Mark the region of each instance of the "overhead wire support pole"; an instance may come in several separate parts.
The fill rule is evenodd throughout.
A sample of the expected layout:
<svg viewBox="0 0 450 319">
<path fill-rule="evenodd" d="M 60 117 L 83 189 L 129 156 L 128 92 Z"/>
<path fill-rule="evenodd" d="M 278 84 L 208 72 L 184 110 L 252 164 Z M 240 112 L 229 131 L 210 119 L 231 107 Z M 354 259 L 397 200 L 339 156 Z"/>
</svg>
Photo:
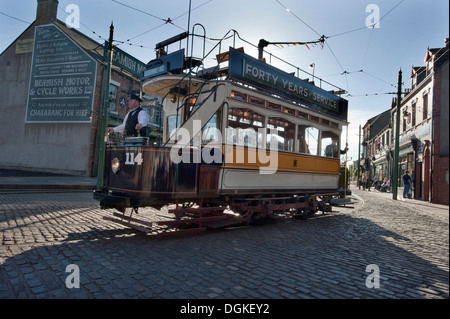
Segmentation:
<svg viewBox="0 0 450 319">
<path fill-rule="evenodd" d="M 99 153 L 98 167 L 97 174 L 97 184 L 96 189 L 100 191 L 103 184 L 104 171 L 105 151 L 106 128 L 108 115 L 109 95 L 111 73 L 111 69 L 113 54 L 113 38 L 114 28 L 113 23 L 111 23 L 110 30 L 109 40 L 108 44 L 108 48 L 106 52 L 105 60 L 107 61 L 107 72 L 105 89 L 104 98 L 104 103 L 103 108 L 101 113 L 102 119 L 100 128 L 99 133 L 100 138 Z"/>
<path fill-rule="evenodd" d="M 398 187 L 399 167 L 398 168 L 399 162 L 399 139 L 400 131 L 399 133 L 400 125 L 400 115 L 401 103 L 402 81 L 402 72 L 400 68 L 398 79 L 398 83 L 397 102 L 396 115 L 395 138 L 394 160 L 393 167 L 393 179 L 392 184 L 393 200 L 397 200 Z"/>
<path fill-rule="evenodd" d="M 346 131 L 346 142 L 345 151 L 346 149 L 345 156 L 345 162 L 344 175 L 345 173 L 344 180 L 344 200 L 346 200 L 347 190 L 347 185 L 348 181 L 347 176 L 347 160 L 348 148 L 347 150 L 348 144 L 348 134 L 349 124 L 347 124 Z"/>
<path fill-rule="evenodd" d="M 357 181 L 358 189 L 361 189 L 360 177 L 360 160 L 361 152 L 360 148 L 361 144 L 361 123 L 359 126 L 359 136 L 358 151 L 358 155 L 357 172 Z"/>
</svg>

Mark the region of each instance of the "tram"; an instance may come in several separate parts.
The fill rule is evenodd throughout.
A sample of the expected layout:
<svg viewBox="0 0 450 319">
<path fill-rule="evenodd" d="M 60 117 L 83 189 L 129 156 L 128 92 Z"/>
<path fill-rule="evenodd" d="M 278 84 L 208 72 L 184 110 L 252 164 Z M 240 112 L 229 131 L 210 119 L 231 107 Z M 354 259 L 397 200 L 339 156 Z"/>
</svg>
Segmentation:
<svg viewBox="0 0 450 319">
<path fill-rule="evenodd" d="M 94 198 L 100 202 L 101 208 L 113 210 L 112 216 L 104 216 L 108 220 L 149 233 L 166 234 L 191 232 L 246 223 L 257 223 L 277 214 L 285 214 L 304 219 L 319 211 L 331 212 L 330 199 L 338 195 L 340 168 L 340 137 L 343 126 L 347 125 L 348 102 L 334 92 L 322 88 L 245 53 L 242 47 L 231 46 L 222 51 L 224 39 L 241 38 L 233 29 L 214 46 L 217 65 L 207 68 L 203 64 L 213 51 L 198 58 L 187 56 L 183 48 L 167 54 L 169 45 L 192 37 L 192 45 L 196 35 L 185 33 L 157 44 L 157 58 L 148 63 L 142 79 L 142 93 L 162 98 L 161 137 L 156 141 L 144 136 L 132 137 L 109 136 L 106 148 L 103 184 L 100 190 L 94 191 Z M 162 220 L 145 220 L 132 215 L 142 207 L 149 207 L 159 210 L 166 207 L 170 217 Z"/>
</svg>

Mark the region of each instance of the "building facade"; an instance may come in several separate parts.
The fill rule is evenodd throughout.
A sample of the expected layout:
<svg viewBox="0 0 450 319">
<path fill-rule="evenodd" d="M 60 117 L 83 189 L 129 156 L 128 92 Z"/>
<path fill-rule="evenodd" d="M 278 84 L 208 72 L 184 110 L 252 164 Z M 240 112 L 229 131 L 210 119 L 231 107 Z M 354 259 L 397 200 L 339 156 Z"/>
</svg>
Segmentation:
<svg viewBox="0 0 450 319">
<path fill-rule="evenodd" d="M 68 27 L 56 17 L 58 0 L 38 0 L 36 20 L 0 55 L 0 93 L 2 97 L 0 104 L 1 113 L 0 124 L 2 131 L 0 135 L 0 168 L 7 168 L 87 176 L 95 176 L 98 162 L 98 144 L 101 137 L 99 129 L 105 104 L 108 103 L 109 122 L 121 122 L 127 111 L 126 97 L 131 93 L 140 93 L 140 75 L 146 65 L 118 49 L 114 51 L 110 85 L 110 96 L 105 100 L 106 75 L 107 64 L 104 58 L 106 43 L 100 44 L 74 29 Z"/>
<path fill-rule="evenodd" d="M 449 164 L 448 160 L 449 152 L 449 118 L 448 81 L 449 69 L 448 52 L 449 46 L 447 38 L 444 47 L 435 49 L 428 49 L 425 58 L 425 66 L 413 67 L 410 74 L 411 88 L 406 89 L 400 105 L 399 142 L 398 185 L 403 187 L 401 176 L 407 169 L 413 179 L 414 187 L 414 199 L 449 205 Z M 389 114 L 384 112 L 369 120 L 364 127 L 363 152 L 361 166 L 368 170 L 370 176 L 377 176 L 378 180 L 386 177 L 393 178 L 393 172 L 396 129 L 397 107 L 397 99 L 393 98 Z"/>
<path fill-rule="evenodd" d="M 386 110 L 386 111 L 368 120 L 363 128 L 363 140 L 362 157 L 363 161 L 360 165 L 362 168 L 362 172 L 367 172 L 370 180 L 375 182 L 382 181 L 386 177 L 391 178 L 391 168 L 392 164 L 390 160 L 391 156 L 391 150 L 392 144 L 391 137 L 390 110 Z"/>
</svg>

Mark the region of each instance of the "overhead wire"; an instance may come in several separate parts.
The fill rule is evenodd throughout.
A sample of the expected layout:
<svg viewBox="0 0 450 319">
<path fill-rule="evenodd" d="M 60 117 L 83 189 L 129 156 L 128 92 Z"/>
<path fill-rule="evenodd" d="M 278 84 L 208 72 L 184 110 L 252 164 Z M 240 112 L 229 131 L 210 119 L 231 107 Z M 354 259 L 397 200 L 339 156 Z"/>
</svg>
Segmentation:
<svg viewBox="0 0 450 319">
<path fill-rule="evenodd" d="M 163 23 L 159 25 L 141 33 L 124 41 L 116 41 L 119 43 L 123 44 L 128 42 L 134 39 L 150 32 L 167 24 L 170 24 L 184 31 L 184 29 L 172 22 L 176 19 L 171 19 L 170 17 L 166 19 L 161 18 L 157 16 L 142 10 L 129 5 L 128 5 L 116 0 L 111 0 L 111 1 L 123 6 L 124 6 L 130 9 L 152 17 L 158 20 L 164 21 L 163 22 Z M 139 46 L 142 47 L 144 46 Z"/>
<path fill-rule="evenodd" d="M 438 50 L 433 54 L 438 55 L 439 55 L 435 61 L 434 59 L 434 63 L 438 62 L 441 59 L 450 51 L 447 47 L 441 47 L 443 48 L 438 48 Z M 367 96 L 381 95 L 394 94 L 398 94 L 398 92 L 388 92 L 384 93 L 378 93 L 366 94 L 354 95 L 348 94 L 348 96 L 356 97 Z M 364 71 L 362 69 L 361 72 L 363 72 L 368 75 L 378 80 L 397 88 L 397 86 L 389 83 Z M 427 68 L 426 66 L 422 66 L 423 70 L 416 74 L 417 78 L 425 72 L 427 72 Z M 444 52 L 440 52 L 443 51 L 444 49 Z"/>
<path fill-rule="evenodd" d="M 376 26 L 372 26 L 372 30 L 371 30 L 369 39 L 365 54 L 364 55 L 362 63 L 361 69 L 364 69 L 365 64 L 369 50 L 370 46 L 374 31 L 375 27 Z"/>
<path fill-rule="evenodd" d="M 393 87 L 397 86 L 391 83 L 390 83 L 363 70 L 364 65 L 365 65 L 371 42 L 375 26 L 382 20 L 398 7 L 405 0 L 401 0 L 377 21 L 373 23 L 370 27 L 372 28 L 369 40 L 364 56 L 361 70 L 356 72 L 361 72 Z M 344 75 L 346 81 L 347 87 L 347 91 L 349 91 L 349 87 L 347 75 L 355 72 L 348 72 L 345 70 L 329 44 L 329 41 L 324 41 L 330 51 L 333 57 L 343 72 L 335 75 Z M 278 0 L 275 0 L 278 4 L 282 6 L 287 12 L 291 13 L 294 17 L 305 25 L 311 30 L 315 33 L 320 36 L 320 33 L 299 17 L 291 10 Z M 367 29 L 368 27 L 366 26 L 339 33 L 331 36 L 322 35 L 322 40 L 327 40 L 331 38 L 350 33 L 358 31 Z M 334 74 L 330 76 L 335 76 Z"/>
<path fill-rule="evenodd" d="M 126 40 L 121 43 L 125 43 L 135 39 L 141 36 L 157 29 L 169 23 L 182 30 L 185 31 L 185 29 L 179 26 L 172 22 L 174 21 L 189 13 L 189 11 L 182 14 L 172 19 L 169 17 L 168 19 L 164 19 L 148 13 L 142 10 L 133 7 L 122 3 L 116 0 L 110 0 L 112 1 L 142 13 L 145 14 L 149 15 L 157 19 L 164 21 L 165 22 L 155 27 L 150 28 L 150 29 L 143 32 Z M 214 0 L 209 0 L 191 9 L 191 12 L 209 3 Z"/>
<path fill-rule="evenodd" d="M 365 26 L 361 27 L 350 30 L 333 35 L 327 37 L 327 38 L 331 38 L 347 34 L 359 31 L 364 30 L 368 28 L 368 26 Z M 373 23 L 370 27 L 374 27 L 383 19 L 388 15 L 401 4 L 405 0 L 400 0 L 398 3 L 385 14 L 377 21 Z"/>
<path fill-rule="evenodd" d="M 163 19 L 159 17 L 144 11 L 128 5 L 123 3 L 116 0 L 111 0 L 111 1 L 126 7 L 139 12 L 145 14 L 159 20 L 165 21 L 163 22 L 167 23 L 171 23 L 173 24 L 171 19 L 170 18 L 166 19 Z"/>
<path fill-rule="evenodd" d="M 95 31 L 85 24 L 80 21 L 80 19 L 77 19 L 74 15 L 73 18 L 77 20 L 78 23 L 86 28 L 94 34 L 99 38 L 105 41 L 109 41 L 107 39 L 100 35 Z M 68 16 L 69 16 L 69 13 L 62 8 L 58 5 L 58 8 L 62 11 Z"/>
<path fill-rule="evenodd" d="M 319 37 L 323 36 L 321 35 L 313 28 L 299 17 L 291 10 L 283 4 L 278 0 L 274 0 L 279 4 L 288 12 L 293 15 L 296 19 L 300 21 L 304 24 L 311 30 L 316 33 Z"/>
<path fill-rule="evenodd" d="M 304 21 L 299 17 L 291 10 L 283 4 L 278 0 L 274 0 L 279 4 L 288 12 L 293 15 L 296 19 L 300 21 L 320 37 L 322 43 L 325 43 L 335 60 L 342 70 L 344 73 L 345 71 L 336 55 L 334 53 L 327 41 L 328 37 L 324 35 L 322 35 L 307 23 Z M 348 90 L 349 92 L 348 80 L 346 75 L 347 92 Z"/>
<path fill-rule="evenodd" d="M 12 19 L 28 24 L 32 24 L 30 22 L 17 18 L 2 12 L 0 12 L 0 14 L 1 14 Z"/>
</svg>

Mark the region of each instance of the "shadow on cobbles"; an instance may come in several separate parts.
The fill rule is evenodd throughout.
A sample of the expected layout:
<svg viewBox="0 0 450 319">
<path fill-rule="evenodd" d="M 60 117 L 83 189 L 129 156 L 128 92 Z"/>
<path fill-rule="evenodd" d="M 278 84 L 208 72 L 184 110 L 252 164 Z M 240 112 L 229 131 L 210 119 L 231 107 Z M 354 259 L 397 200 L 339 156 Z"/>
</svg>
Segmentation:
<svg viewBox="0 0 450 319">
<path fill-rule="evenodd" d="M 92 298 L 223 299 L 259 298 L 282 299 L 288 298 L 297 299 L 348 299 L 352 298 L 371 299 L 448 299 L 448 255 L 445 263 L 435 255 L 442 247 L 424 247 L 412 239 L 390 231 L 365 218 L 359 218 L 343 213 L 330 215 L 322 215 L 305 221 L 284 219 L 262 226 L 234 228 L 216 231 L 210 231 L 200 235 L 163 239 L 140 234 L 122 228 L 91 225 L 90 230 L 70 232 L 63 240 L 32 245 L 8 246 L 15 256 L 6 258 L 0 268 L 0 298 L 41 298 L 84 299 Z M 69 288 L 74 284 L 75 272 L 67 269 L 68 265 L 75 265 L 79 271 L 79 288 Z"/>
</svg>

